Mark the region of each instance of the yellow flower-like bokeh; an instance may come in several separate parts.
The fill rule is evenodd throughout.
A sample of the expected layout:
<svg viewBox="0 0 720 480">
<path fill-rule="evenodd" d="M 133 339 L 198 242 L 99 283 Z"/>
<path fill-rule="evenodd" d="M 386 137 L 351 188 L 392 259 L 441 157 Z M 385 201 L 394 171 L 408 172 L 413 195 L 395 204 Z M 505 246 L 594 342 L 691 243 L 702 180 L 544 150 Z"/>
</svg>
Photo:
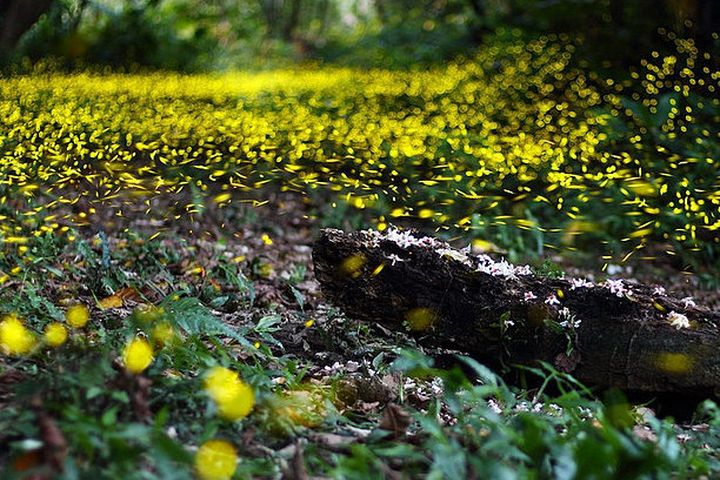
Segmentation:
<svg viewBox="0 0 720 480">
<path fill-rule="evenodd" d="M 170 323 L 166 321 L 163 321 L 154 326 L 151 332 L 151 337 L 155 343 L 157 345 L 161 347 L 166 346 L 172 344 L 177 337 L 174 329 Z"/>
<path fill-rule="evenodd" d="M 68 324 L 74 328 L 81 328 L 85 326 L 88 322 L 90 317 L 89 311 L 85 305 L 80 304 L 76 304 L 67 309 L 66 316 L 66 320 Z"/>
<path fill-rule="evenodd" d="M 340 265 L 339 269 L 341 274 L 353 278 L 358 278 L 361 274 L 363 268 L 367 262 L 367 259 L 365 255 L 361 253 L 356 253 L 344 259 Z"/>
<path fill-rule="evenodd" d="M 413 331 L 425 331 L 429 329 L 437 319 L 438 316 L 437 312 L 429 308 L 422 308 L 418 307 L 410 310 L 406 313 L 406 320 L 408 328 Z"/>
<path fill-rule="evenodd" d="M 216 366 L 211 369 L 205 376 L 204 384 L 207 394 L 213 399 L 217 406 L 219 415 L 226 420 L 234 421 L 239 420 L 247 416 L 252 409 L 255 403 L 255 396 L 252 388 L 240 379 L 237 373 L 224 367 Z"/>
<path fill-rule="evenodd" d="M 195 467 L 198 477 L 203 480 L 227 480 L 232 477 L 237 467 L 238 456 L 234 446 L 225 440 L 210 440 L 200 446 L 195 457 Z"/>
<path fill-rule="evenodd" d="M 274 412 L 279 418 L 290 421 L 293 425 L 300 425 L 309 428 L 314 428 L 320 425 L 324 421 L 328 414 L 325 404 L 326 399 L 320 390 L 292 390 L 287 392 L 279 398 L 277 407 Z"/>
<path fill-rule="evenodd" d="M 136 309 L 133 313 L 134 317 L 139 323 L 146 324 L 150 324 L 161 321 L 165 318 L 166 313 L 164 307 L 148 306 L 144 306 Z"/>
<path fill-rule="evenodd" d="M 52 347 L 59 347 L 65 343 L 68 337 L 68 333 L 66 327 L 62 324 L 58 322 L 53 322 L 48 324 L 45 328 L 43 337 L 46 344 Z"/>
<path fill-rule="evenodd" d="M 35 337 L 33 333 L 27 329 L 20 319 L 14 315 L 7 315 L 0 323 L 0 352 L 10 355 L 21 355 L 29 353 L 35 347 Z"/>
<path fill-rule="evenodd" d="M 135 337 L 125 347 L 122 358 L 123 358 L 123 363 L 127 371 L 134 374 L 139 374 L 149 367 L 153 360 L 154 356 L 153 349 L 149 342 L 145 339 L 140 337 Z"/>
<path fill-rule="evenodd" d="M 127 195 L 149 202 L 152 197 L 179 194 L 191 184 L 221 207 L 252 193 L 254 206 L 264 204 L 275 189 L 308 195 L 315 190 L 326 191 L 327 207 L 366 217 L 384 231 L 390 219 L 410 218 L 485 242 L 504 229 L 541 234 L 548 247 L 575 248 L 598 236 L 606 217 L 627 218 L 614 227 L 627 246 L 613 255 L 639 253 L 649 241 L 678 244 L 700 253 L 720 228 L 720 198 L 716 184 L 715 113 L 719 106 L 720 72 L 703 61 L 705 54 L 689 39 L 673 38 L 675 54 L 645 59 L 627 81 L 595 76 L 578 67 L 576 42 L 553 33 L 532 40 L 501 38 L 470 56 L 422 71 L 364 70 L 331 67 L 217 74 L 57 74 L 12 76 L 0 79 L 0 116 L 14 140 L 0 147 L 0 177 L 7 180 L 8 198 L 26 198 L 50 188 L 58 198 L 39 211 L 25 206 L 17 217 L 3 220 L 0 236 L 23 256 L 29 252 L 28 238 L 88 223 L 88 213 L 65 214 L 60 207 L 93 196 L 99 186 L 121 198 Z M 146 213 L 161 216 L 200 212 L 201 199 Z M 363 271 L 356 259 L 347 264 L 345 274 L 357 278 Z M 0 283 L 8 281 L 21 270 L 16 267 L 0 275 Z M 204 268 L 193 264 L 187 271 L 203 276 Z M 274 241 L 267 233 L 258 240 L 269 246 Z M 122 297 L 107 297 L 120 307 Z"/>
</svg>

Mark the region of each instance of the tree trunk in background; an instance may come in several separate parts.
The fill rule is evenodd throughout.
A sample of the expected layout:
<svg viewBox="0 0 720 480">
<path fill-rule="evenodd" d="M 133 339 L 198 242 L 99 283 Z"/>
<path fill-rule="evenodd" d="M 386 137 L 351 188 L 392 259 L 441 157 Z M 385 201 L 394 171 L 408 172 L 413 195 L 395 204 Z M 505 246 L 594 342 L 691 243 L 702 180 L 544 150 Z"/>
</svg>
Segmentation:
<svg viewBox="0 0 720 480">
<path fill-rule="evenodd" d="M 89 0 L 80 0 L 80 1 L 70 23 L 70 32 L 76 32 L 82 19 L 83 14 L 89 3 Z"/>
<path fill-rule="evenodd" d="M 375 0 L 373 3 L 379 19 L 381 23 L 381 24 L 385 25 L 387 22 L 387 11 L 385 6 L 383 3 L 384 0 Z"/>
<path fill-rule="evenodd" d="M 258 0 L 265 21 L 266 33 L 267 37 L 273 38 L 277 29 L 278 16 L 277 15 L 277 0 Z"/>
<path fill-rule="evenodd" d="M 720 386 L 720 313 L 698 307 L 688 300 L 672 298 L 656 287 L 618 281 L 598 284 L 577 280 L 537 277 L 505 262 L 495 262 L 487 256 L 474 256 L 452 249 L 446 244 L 430 238 L 419 239 L 402 232 L 391 237 L 372 232 L 346 233 L 326 228 L 313 248 L 315 275 L 329 301 L 343 309 L 348 316 L 381 324 L 390 329 L 403 330 L 415 336 L 421 344 L 463 351 L 493 367 L 516 364 L 531 365 L 544 361 L 590 385 L 653 393 L 713 394 Z"/>
<path fill-rule="evenodd" d="M 322 0 L 319 4 L 318 13 L 317 18 L 319 18 L 321 23 L 320 24 L 320 35 L 323 36 L 325 35 L 327 31 L 329 10 L 330 5 L 329 4 L 329 0 Z"/>
<path fill-rule="evenodd" d="M 49 10 L 53 2 L 52 0 L 0 0 L 0 49 L 7 51 L 12 50 L 24 33 L 30 29 L 41 16 Z"/>
<path fill-rule="evenodd" d="M 300 13 L 302 4 L 301 0 L 290 0 L 290 11 L 286 22 L 283 31 L 283 39 L 289 42 L 293 39 L 295 31 L 299 23 Z"/>
</svg>

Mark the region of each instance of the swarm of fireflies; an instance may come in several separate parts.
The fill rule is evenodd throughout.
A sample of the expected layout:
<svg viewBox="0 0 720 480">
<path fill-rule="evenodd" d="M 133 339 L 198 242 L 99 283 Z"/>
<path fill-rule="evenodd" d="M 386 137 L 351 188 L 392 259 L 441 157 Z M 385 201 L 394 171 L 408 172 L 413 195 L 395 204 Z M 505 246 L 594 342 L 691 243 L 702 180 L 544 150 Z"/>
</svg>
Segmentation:
<svg viewBox="0 0 720 480">
<path fill-rule="evenodd" d="M 0 185 L 19 213 L 0 222 L 1 247 L 29 256 L 28 239 L 48 233 L 64 233 L 73 225 L 89 225 L 97 209 L 111 204 L 120 218 L 123 208 L 146 204 L 148 215 L 195 215 L 211 204 L 221 208 L 236 200 L 262 205 L 265 186 L 305 195 L 318 190 L 330 193 L 330 206 L 361 210 L 382 230 L 402 217 L 479 238 L 495 229 L 533 232 L 546 247 L 576 248 L 609 230 L 624 247 L 612 254 L 624 261 L 641 252 L 652 241 L 699 251 L 705 242 L 720 242 L 720 180 L 716 171 L 718 130 L 708 127 L 720 123 L 720 74 L 691 41 L 674 38 L 676 54 L 654 54 L 635 68 L 629 80 L 618 81 L 573 67 L 574 44 L 568 37 L 549 35 L 530 42 L 518 40 L 491 43 L 474 57 L 421 72 L 357 71 L 343 67 L 216 75 L 144 74 L 137 75 L 53 74 L 11 77 L 0 80 L 0 112 L 4 127 L 0 142 Z M 160 196 L 177 199 L 166 209 L 150 209 L 150 199 Z M 22 271 L 21 265 L 0 273 L 0 284 Z M 264 234 L 262 242 L 270 246 L 273 238 Z M 87 207 L 70 209 L 82 199 Z M 607 218 L 626 219 L 609 225 Z"/>
</svg>

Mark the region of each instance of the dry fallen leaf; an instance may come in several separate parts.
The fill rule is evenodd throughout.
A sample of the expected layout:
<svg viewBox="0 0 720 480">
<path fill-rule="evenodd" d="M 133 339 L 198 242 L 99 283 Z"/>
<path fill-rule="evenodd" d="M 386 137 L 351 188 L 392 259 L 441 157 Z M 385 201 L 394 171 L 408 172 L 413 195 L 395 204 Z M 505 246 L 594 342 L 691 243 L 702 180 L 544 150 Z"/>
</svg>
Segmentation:
<svg viewBox="0 0 720 480">
<path fill-rule="evenodd" d="M 379 425 L 380 429 L 391 432 L 393 438 L 399 438 L 405 435 L 411 422 L 411 416 L 401 407 L 394 403 L 389 403 L 385 409 L 384 413 Z"/>
<path fill-rule="evenodd" d="M 118 297 L 122 300 L 139 300 L 140 296 L 138 292 L 135 288 L 131 287 L 126 287 L 116 291 L 114 295 Z"/>
<path fill-rule="evenodd" d="M 102 309 L 118 308 L 123 306 L 123 301 L 121 297 L 115 294 L 114 294 L 99 301 L 99 304 Z"/>
<path fill-rule="evenodd" d="M 24 452 L 14 459 L 12 464 L 14 472 L 25 472 L 25 471 L 37 468 L 41 463 L 41 457 L 42 451 L 38 449 L 28 451 Z"/>
<path fill-rule="evenodd" d="M 649 427 L 637 425 L 633 427 L 633 433 L 638 439 L 655 443 L 658 441 L 657 436 Z"/>
</svg>

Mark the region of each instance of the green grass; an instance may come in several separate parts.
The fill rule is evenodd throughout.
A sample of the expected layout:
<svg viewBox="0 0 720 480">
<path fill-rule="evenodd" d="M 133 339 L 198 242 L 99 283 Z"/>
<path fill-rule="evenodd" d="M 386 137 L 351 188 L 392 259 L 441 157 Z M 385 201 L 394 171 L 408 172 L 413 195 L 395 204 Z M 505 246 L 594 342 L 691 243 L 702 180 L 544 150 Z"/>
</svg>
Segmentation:
<svg viewBox="0 0 720 480">
<path fill-rule="evenodd" d="M 701 405 L 692 426 L 682 426 L 632 406 L 622 395 L 590 391 L 570 377 L 544 365 L 525 372 L 535 388 L 523 389 L 505 384 L 496 374 L 467 357 L 456 357 L 457 366 L 444 370 L 408 340 L 384 339 L 369 327 L 341 317 L 300 289 L 308 276 L 304 265 L 273 260 L 275 270 L 287 273 L 272 282 L 253 271 L 253 260 L 261 255 L 259 240 L 244 263 L 229 262 L 220 242 L 206 248 L 181 239 L 141 241 L 146 236 L 122 231 L 107 237 L 76 234 L 75 240 L 64 242 L 51 237 L 36 238 L 28 245 L 37 259 L 16 287 L 0 290 L 1 311 L 19 313 L 30 328 L 38 332 L 51 320 L 62 320 L 66 299 L 91 305 L 92 318 L 85 328 L 73 331 L 68 343 L 56 349 L 41 349 L 28 357 L 4 357 L 0 364 L 0 433 L 2 478 L 27 478 L 34 470 L 19 472 L 12 466 L 40 447 L 55 454 L 63 473 L 51 469 L 48 458 L 36 464 L 37 472 L 53 472 L 59 478 L 192 478 L 195 447 L 212 438 L 226 439 L 236 447 L 241 458 L 234 478 L 275 478 L 300 460 L 310 474 L 350 479 L 415 477 L 461 479 L 476 476 L 490 478 L 689 478 L 719 474 L 720 408 L 710 399 Z M 203 390 L 202 375 L 215 364 L 232 368 L 256 391 L 256 405 L 249 417 L 233 423 L 218 417 L 216 407 Z M 157 350 L 153 364 L 140 376 L 127 373 L 117 361 L 126 341 L 160 321 L 170 322 L 180 339 Z M 121 287 L 137 286 L 138 297 L 119 308 L 100 310 L 95 302 Z M 337 367 L 318 353 L 334 350 L 291 345 L 295 334 L 315 346 L 322 342 L 347 346 Z M 283 289 L 284 302 L 259 305 L 254 290 L 271 284 Z M 211 266 L 200 280 L 176 266 L 197 256 L 203 248 L 210 249 L 198 257 Z M 54 444 L 47 423 L 57 426 L 68 449 Z M 367 380 L 385 386 L 379 400 L 369 397 Z M 140 305 L 158 306 L 152 315 Z M 557 267 L 548 265 L 548 275 L 554 275 Z M 348 385 L 355 385 L 352 396 L 347 394 Z M 227 314 L 218 310 L 230 302 Z"/>
</svg>

